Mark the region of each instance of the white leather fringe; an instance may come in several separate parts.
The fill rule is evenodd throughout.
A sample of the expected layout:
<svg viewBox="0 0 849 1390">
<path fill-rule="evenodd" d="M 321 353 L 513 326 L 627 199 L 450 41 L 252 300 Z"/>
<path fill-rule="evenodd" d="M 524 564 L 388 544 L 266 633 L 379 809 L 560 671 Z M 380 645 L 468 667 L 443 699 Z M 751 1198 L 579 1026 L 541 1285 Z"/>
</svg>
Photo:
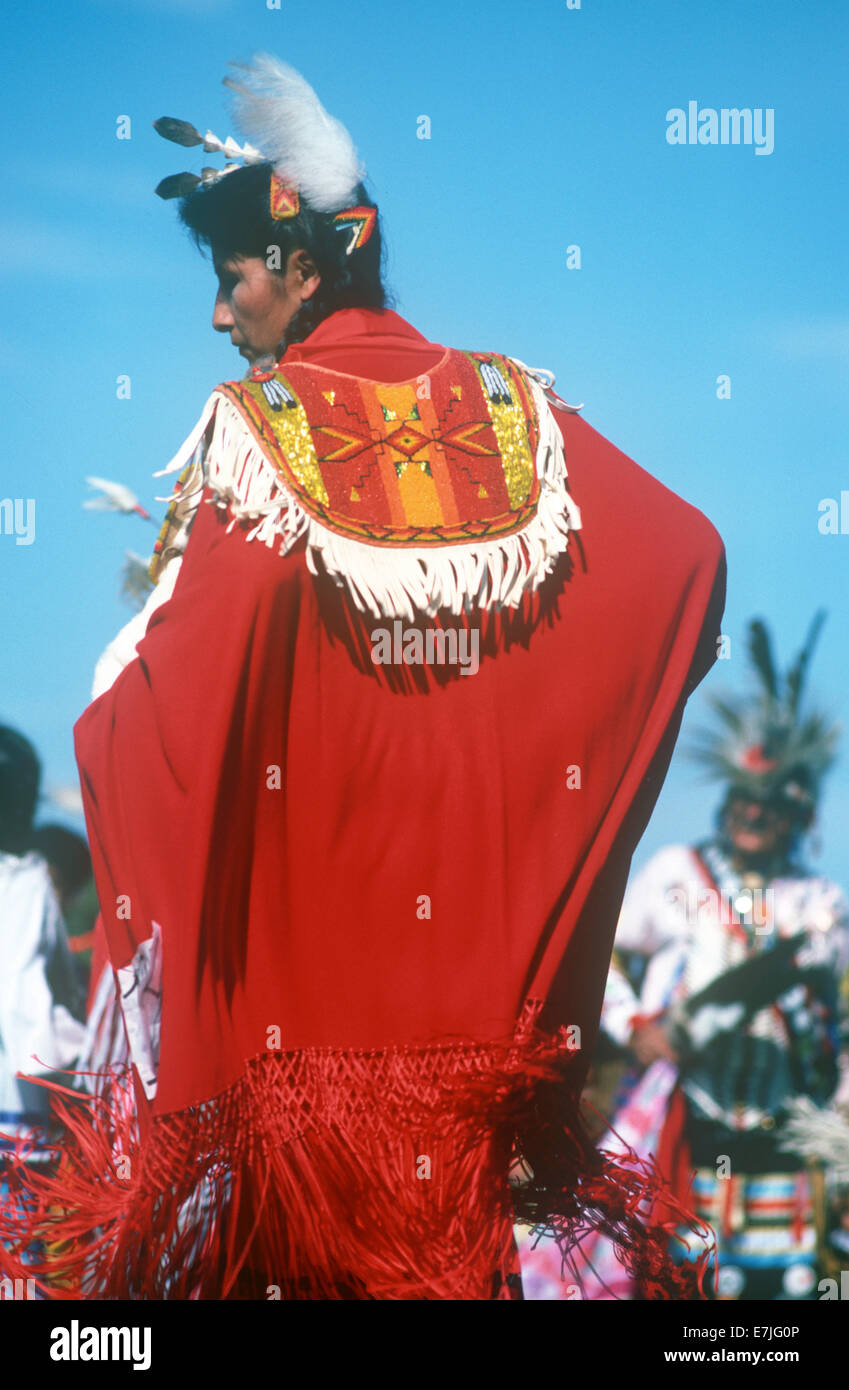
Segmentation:
<svg viewBox="0 0 849 1390">
<path fill-rule="evenodd" d="M 517 362 L 532 392 L 539 422 L 539 442 L 536 461 L 540 492 L 536 513 L 520 531 L 497 539 L 418 547 L 371 544 L 338 534 L 311 517 L 288 490 L 278 469 L 262 452 L 233 401 L 216 391 L 210 396 L 200 420 L 172 462 L 156 477 L 183 469 L 205 438 L 204 476 L 217 501 L 231 516 L 230 527 L 247 520 L 255 523 L 245 536 L 287 553 L 302 535 L 306 538 L 306 560 L 312 574 L 319 573 L 318 562 L 340 587 L 346 587 L 358 609 L 377 618 L 402 618 L 414 623 L 417 613 L 432 616 L 442 608 L 456 615 L 471 607 L 517 607 L 525 593 L 536 590 L 568 547 L 570 533 L 581 528 L 580 511 L 568 492 L 563 440 L 547 399 L 548 373 L 536 372 Z"/>
</svg>

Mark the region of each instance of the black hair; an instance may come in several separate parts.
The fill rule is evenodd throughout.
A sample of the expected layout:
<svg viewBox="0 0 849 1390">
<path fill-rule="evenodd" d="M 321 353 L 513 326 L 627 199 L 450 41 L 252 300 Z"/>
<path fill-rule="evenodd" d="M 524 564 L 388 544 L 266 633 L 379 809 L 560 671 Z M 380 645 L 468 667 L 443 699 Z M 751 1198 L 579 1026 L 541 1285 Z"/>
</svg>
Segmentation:
<svg viewBox="0 0 849 1390">
<path fill-rule="evenodd" d="M 739 800 L 757 801 L 773 810 L 779 811 L 790 819 L 795 830 L 804 830 L 811 824 L 815 811 L 815 783 L 807 768 L 801 765 L 788 770 L 779 781 L 764 792 L 749 791 L 745 786 L 733 784 L 728 787 L 724 799 L 717 812 L 718 820 L 724 819 L 734 801 Z"/>
<path fill-rule="evenodd" d="M 41 775 L 41 765 L 33 745 L 20 733 L 8 726 L 0 726 L 0 851 L 18 854 L 26 852 L 38 798 Z"/>
<path fill-rule="evenodd" d="M 298 215 L 283 220 L 273 220 L 270 210 L 271 164 L 261 163 L 242 167 L 211 183 L 200 185 L 180 202 L 180 217 L 200 248 L 208 248 L 217 263 L 237 256 L 263 258 L 272 270 L 284 275 L 290 253 L 303 248 L 314 261 L 322 283 L 288 326 L 285 342 L 301 342 L 318 324 L 338 310 L 353 307 L 383 309 L 391 303 L 382 281 L 383 247 L 379 214 L 367 243 L 347 255 L 351 229 L 335 225 L 332 214 L 319 213 L 301 197 Z M 351 196 L 351 206 L 375 207 L 361 183 Z M 275 247 L 279 249 L 278 264 L 269 264 Z"/>
<path fill-rule="evenodd" d="M 86 840 L 80 835 L 59 824 L 50 823 L 39 825 L 31 834 L 30 845 L 42 855 L 59 880 L 60 898 L 69 899 L 75 895 L 88 883 L 92 873 L 91 858 Z"/>
<path fill-rule="evenodd" d="M 783 855 L 785 863 L 791 865 L 796 863 L 801 852 L 805 835 L 810 828 L 814 818 L 815 808 L 812 779 L 805 768 L 798 768 L 787 774 L 778 786 L 765 795 L 748 792 L 743 786 L 731 784 L 728 788 L 724 798 L 715 815 L 715 825 L 718 840 L 728 853 L 732 848 L 727 829 L 727 818 L 732 805 L 737 800 L 756 800 L 785 814 L 790 822 L 789 831 L 785 844 Z M 789 790 L 797 783 L 808 795 L 803 799 L 797 799 Z"/>
</svg>

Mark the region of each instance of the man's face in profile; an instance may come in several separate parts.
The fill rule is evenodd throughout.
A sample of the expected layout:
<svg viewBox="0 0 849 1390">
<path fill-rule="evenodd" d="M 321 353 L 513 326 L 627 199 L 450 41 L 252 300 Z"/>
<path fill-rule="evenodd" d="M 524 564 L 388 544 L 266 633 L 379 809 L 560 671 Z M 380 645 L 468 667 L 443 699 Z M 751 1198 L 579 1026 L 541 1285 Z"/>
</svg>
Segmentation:
<svg viewBox="0 0 849 1390">
<path fill-rule="evenodd" d="M 285 273 L 270 270 L 262 258 L 236 256 L 214 261 L 218 284 L 212 320 L 215 331 L 229 334 L 232 344 L 250 364 L 267 355 L 279 355 L 287 327 L 319 283 L 319 277 L 311 274 L 313 267 L 303 251 L 297 250 L 289 256 Z"/>
</svg>

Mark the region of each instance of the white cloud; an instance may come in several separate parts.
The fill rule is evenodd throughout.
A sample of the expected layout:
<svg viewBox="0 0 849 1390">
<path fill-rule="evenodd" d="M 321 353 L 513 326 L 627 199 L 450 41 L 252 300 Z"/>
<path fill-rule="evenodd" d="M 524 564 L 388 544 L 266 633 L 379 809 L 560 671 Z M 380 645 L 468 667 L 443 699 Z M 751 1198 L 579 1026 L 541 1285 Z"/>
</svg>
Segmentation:
<svg viewBox="0 0 849 1390">
<path fill-rule="evenodd" d="M 791 359 L 810 358 L 824 358 L 849 361 L 849 319 L 813 319 L 786 323 L 765 331 L 773 345 L 783 354 Z"/>
<path fill-rule="evenodd" d="M 66 229 L 60 222 L 49 226 L 41 222 L 21 220 L 0 222 L 0 241 L 4 250 L 0 261 L 0 278 L 18 277 L 23 274 L 78 282 L 126 277 L 134 268 L 129 251 L 123 256 L 117 251 L 105 252 L 81 232 Z"/>
<path fill-rule="evenodd" d="M 74 248 L 73 237 L 63 231 L 60 235 L 58 227 L 50 228 L 32 223 L 6 221 L 0 224 L 0 237 L 4 250 L 0 269 L 6 276 L 23 272 L 67 275 L 74 266 L 72 278 L 86 278 L 93 273 L 97 258 L 89 246 Z"/>
<path fill-rule="evenodd" d="M 70 814 L 81 815 L 83 811 L 83 803 L 80 788 L 76 785 L 61 785 L 52 787 L 47 793 L 47 801 L 56 808 Z"/>
</svg>

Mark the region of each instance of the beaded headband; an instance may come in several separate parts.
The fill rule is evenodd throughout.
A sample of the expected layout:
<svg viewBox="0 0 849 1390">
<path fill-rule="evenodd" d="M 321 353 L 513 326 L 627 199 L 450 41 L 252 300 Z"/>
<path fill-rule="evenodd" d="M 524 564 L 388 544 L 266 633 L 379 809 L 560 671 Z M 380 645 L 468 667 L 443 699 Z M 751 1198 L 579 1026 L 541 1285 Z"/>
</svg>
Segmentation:
<svg viewBox="0 0 849 1390">
<path fill-rule="evenodd" d="M 333 220 L 337 230 L 350 233 L 346 254 L 350 255 L 364 245 L 369 239 L 376 223 L 377 207 L 356 206 L 342 210 L 334 214 Z M 273 221 L 284 220 L 298 215 L 300 208 L 300 198 L 298 189 L 286 183 L 273 170 L 270 183 L 270 210 Z"/>
</svg>

